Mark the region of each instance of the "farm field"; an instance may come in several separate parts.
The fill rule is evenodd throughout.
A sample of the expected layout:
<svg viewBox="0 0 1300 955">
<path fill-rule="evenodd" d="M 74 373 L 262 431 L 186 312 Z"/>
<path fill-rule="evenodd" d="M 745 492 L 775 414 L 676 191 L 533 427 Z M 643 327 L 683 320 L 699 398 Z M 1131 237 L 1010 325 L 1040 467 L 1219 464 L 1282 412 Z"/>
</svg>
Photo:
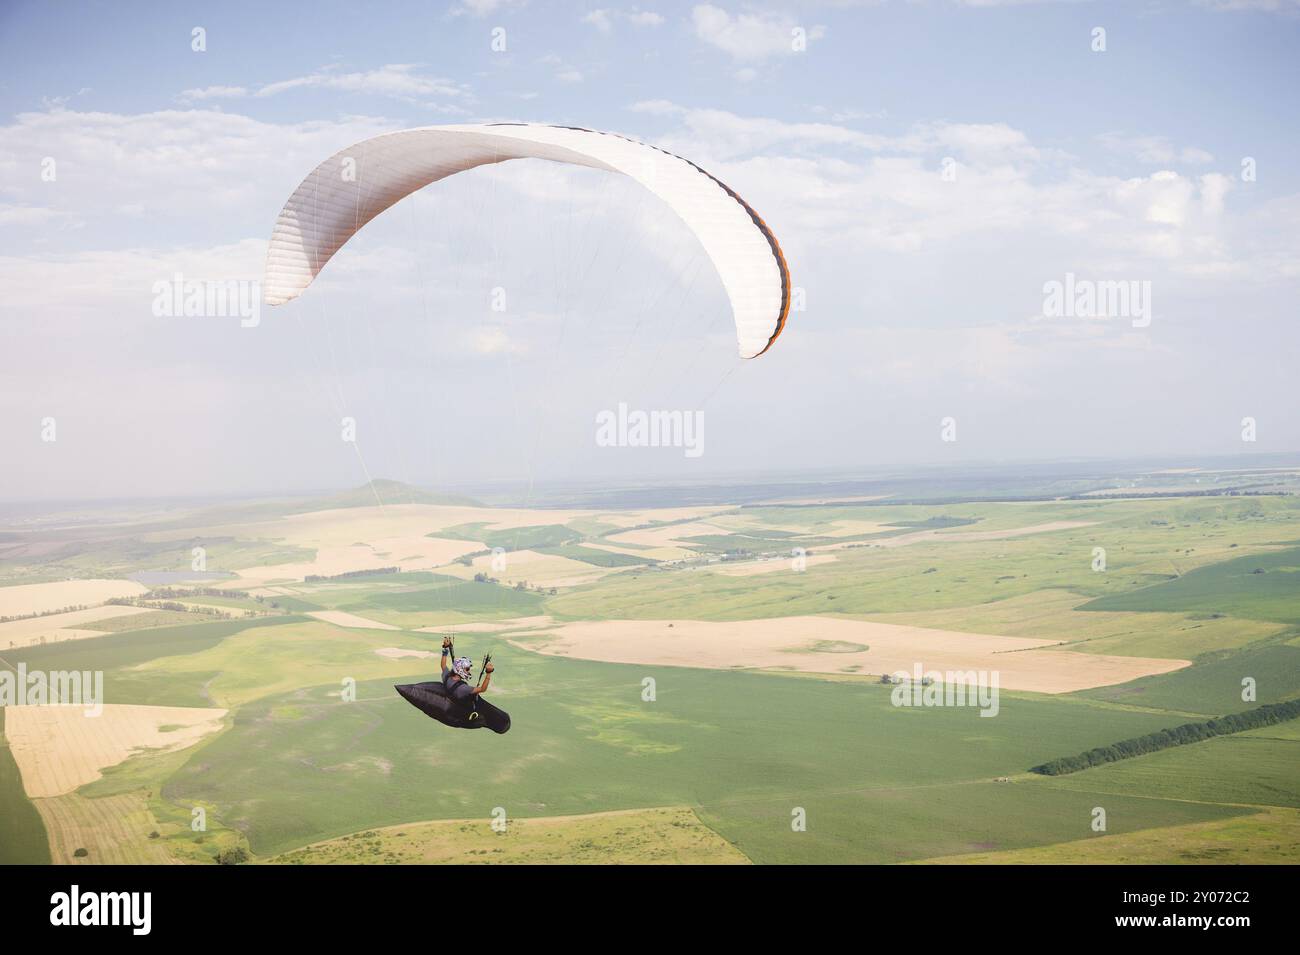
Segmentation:
<svg viewBox="0 0 1300 955">
<path fill-rule="evenodd" d="M 105 704 L 101 713 L 91 714 L 78 706 L 38 705 L 6 707 L 6 738 L 29 797 L 49 797 L 68 793 L 100 778 L 104 767 L 117 765 L 138 751 L 184 749 L 220 727 L 225 710 L 213 708 L 160 707 L 129 704 Z"/>
<path fill-rule="evenodd" d="M 1297 864 L 1300 860 L 1300 812 L 1280 809 L 1270 809 L 1257 814 L 1236 817 L 1223 821 L 1157 828 L 1120 835 L 1108 835 L 1050 846 L 993 853 L 972 853 L 926 860 L 926 864 L 1090 864 L 1094 865 L 1135 864 Z"/>
<path fill-rule="evenodd" d="M 84 739 L 52 731 L 81 713 L 9 706 L 0 758 L 0 861 L 209 863 L 232 856 L 255 862 L 946 862 L 1295 860 L 1300 792 L 1300 726 L 1280 724 L 1051 778 L 1027 774 L 1029 766 L 1191 721 L 1300 697 L 1300 504 L 1290 495 L 919 504 L 857 499 L 827 504 L 811 493 L 802 504 L 617 509 L 489 507 L 468 503 L 353 504 L 317 510 L 267 505 L 88 535 L 83 543 L 0 555 L 11 620 L 0 628 L 0 671 L 102 671 L 109 720 Z M 450 729 L 428 719 L 396 695 L 392 685 L 435 678 L 445 634 L 477 662 L 490 651 L 497 666 L 489 696 L 514 722 L 506 736 Z M 881 675 L 917 664 L 928 671 L 998 671 L 1001 685 L 994 718 L 971 706 L 901 706 Z M 191 541 L 210 538 L 209 579 L 151 586 L 113 575 L 185 574 Z M 1104 805 L 1109 829 L 1093 833 L 1091 811 Z M 504 835 L 489 828 L 497 807 L 511 820 Z M 48 579 L 74 571 L 94 586 Z"/>
<path fill-rule="evenodd" d="M 3 735 L 6 707 L 0 707 L 0 864 L 43 864 L 51 861 L 50 845 L 38 811 L 24 791 L 23 782 L 7 739 Z"/>
<path fill-rule="evenodd" d="M 139 619 L 147 613 L 159 614 L 164 612 L 127 606 L 110 606 L 106 605 L 59 613 L 48 613 L 0 623 L 0 649 L 13 649 L 63 640 L 70 640 L 102 635 L 116 629 L 122 619 Z M 152 625 L 153 621 L 141 622 L 136 625 Z"/>
<path fill-rule="evenodd" d="M 419 823 L 357 833 L 290 852 L 269 861 L 281 864 L 617 864 L 745 864 L 749 861 L 735 848 L 703 825 L 689 808 L 616 811 L 598 814 L 522 819 L 498 833 L 485 820 L 453 820 Z"/>
<path fill-rule="evenodd" d="M 543 628 L 513 637 L 512 644 L 546 654 L 616 662 L 715 668 L 752 668 L 877 676 L 911 671 L 915 663 L 952 670 L 999 671 L 1002 688 L 1055 694 L 1103 685 L 1124 683 L 1141 676 L 1170 671 L 1191 665 L 1188 660 L 1051 652 L 1056 645 L 1042 640 L 946 630 L 823 616 L 806 616 L 757 621 L 715 622 L 680 620 L 573 622 L 557 628 Z"/>
</svg>

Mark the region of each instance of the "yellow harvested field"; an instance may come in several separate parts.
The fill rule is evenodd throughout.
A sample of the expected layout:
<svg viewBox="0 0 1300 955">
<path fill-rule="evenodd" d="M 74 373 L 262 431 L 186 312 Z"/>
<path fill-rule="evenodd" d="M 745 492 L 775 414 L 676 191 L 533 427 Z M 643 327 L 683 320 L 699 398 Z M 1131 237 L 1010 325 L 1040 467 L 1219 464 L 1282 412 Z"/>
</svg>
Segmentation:
<svg viewBox="0 0 1300 955">
<path fill-rule="evenodd" d="M 685 538 L 708 535 L 724 535 L 731 532 L 726 528 L 710 523 L 695 521 L 693 522 L 625 531 L 610 536 L 606 539 L 614 544 L 624 543 L 649 547 L 672 547 Z"/>
<path fill-rule="evenodd" d="M 1075 609 L 1091 598 L 1066 590 L 1047 589 L 1000 600 L 962 607 L 869 615 L 874 621 L 943 629 L 960 628 L 1009 635 L 1058 639 L 1082 651 L 1160 657 L 1185 658 L 1216 649 L 1233 648 L 1276 635 L 1287 629 L 1286 624 L 1219 616 L 1147 611 L 1140 613 Z"/>
<path fill-rule="evenodd" d="M 246 616 L 256 616 L 258 611 L 248 610 L 231 606 L 205 602 L 188 598 L 179 598 L 178 601 L 188 608 L 209 610 L 239 618 Z"/>
<path fill-rule="evenodd" d="M 82 625 L 97 621 L 152 612 L 156 612 L 153 608 L 112 605 L 87 608 L 83 610 L 0 623 L 0 651 L 45 643 L 49 643 L 100 636 L 104 633 Z"/>
<path fill-rule="evenodd" d="M 698 557 L 698 552 L 681 544 L 684 539 L 697 536 L 731 534 L 733 530 L 721 525 L 699 521 L 638 529 L 613 534 L 604 539 L 604 549 L 615 550 L 618 545 L 634 545 L 634 549 L 616 551 L 643 557 L 650 557 L 656 560 L 669 561 Z M 589 546 L 602 546 L 594 543 Z"/>
<path fill-rule="evenodd" d="M 405 504 L 401 505 L 332 509 L 291 515 L 267 521 L 211 526 L 192 532 L 197 536 L 225 536 L 278 541 L 317 552 L 313 560 L 238 569 L 240 579 L 226 586 L 246 587 L 284 580 L 302 580 L 306 575 L 329 576 L 385 566 L 398 566 L 404 571 L 426 570 L 446 564 L 461 555 L 486 548 L 481 541 L 428 536 L 458 525 L 484 523 L 491 531 L 562 523 L 577 517 L 592 517 L 594 511 Z M 144 536 L 156 542 L 173 538 L 171 531 Z"/>
<path fill-rule="evenodd" d="M 73 706 L 10 706 L 5 708 L 5 734 L 28 796 L 33 798 L 63 795 L 102 777 L 102 771 L 140 752 L 181 749 L 220 729 L 227 710 L 214 708 L 167 707 L 126 704 L 105 704 L 99 716 L 87 716 L 84 708 Z"/>
<path fill-rule="evenodd" d="M 663 547 L 622 547 L 608 543 L 608 538 L 598 541 L 584 541 L 583 546 L 589 548 L 602 550 L 613 553 L 626 555 L 644 560 L 648 559 L 666 562 L 678 561 L 688 557 L 698 557 L 697 553 L 677 546 Z"/>
<path fill-rule="evenodd" d="M 550 625 L 552 618 L 547 615 L 532 616 L 508 619 L 501 621 L 452 624 L 441 626 L 419 628 L 416 632 L 437 633 L 453 632 L 458 633 L 494 633 L 513 630 L 532 629 Z"/>
<path fill-rule="evenodd" d="M 306 614 L 311 617 L 336 626 L 353 629 L 387 630 L 392 631 L 401 629 L 392 625 L 372 620 L 356 615 L 342 611 L 313 611 Z"/>
<path fill-rule="evenodd" d="M 274 539 L 301 546 L 348 546 L 355 543 L 373 543 L 385 539 L 418 538 L 464 524 L 483 523 L 492 531 L 563 523 L 578 517 L 595 517 L 595 511 L 405 504 L 401 505 L 331 509 L 291 515 L 267 521 L 213 526 L 194 532 L 199 536 L 233 536 L 256 539 Z M 145 539 L 169 540 L 169 532 L 162 532 Z"/>
<path fill-rule="evenodd" d="M 149 835 L 156 827 L 142 790 L 93 798 L 88 798 L 75 793 L 33 800 L 33 804 L 40 814 L 49 838 L 52 864 L 102 865 L 107 864 L 177 864 L 159 840 L 150 840 Z M 77 849 L 86 849 L 86 854 L 80 857 L 76 855 Z"/>
<path fill-rule="evenodd" d="M 749 533 L 761 536 L 766 532 L 775 531 L 784 532 L 800 536 L 806 535 L 835 538 L 897 531 L 898 528 L 881 522 L 852 519 L 835 519 L 810 525 L 791 522 L 783 523 L 773 523 L 756 519 L 753 515 L 725 515 L 714 520 L 719 526 L 725 526 L 733 533 Z M 790 546 L 795 546 L 798 541 L 792 541 Z"/>
<path fill-rule="evenodd" d="M 570 623 L 514 637 L 510 643 L 546 654 L 609 662 L 725 669 L 739 667 L 792 670 L 812 673 L 878 675 L 912 671 L 918 663 L 925 671 L 997 671 L 1000 688 L 1056 694 L 1125 682 L 1143 676 L 1168 672 L 1190 665 L 1190 661 L 1096 654 L 1047 649 L 1060 641 L 961 632 L 832 617 L 802 616 L 761 620 L 720 622 L 688 620 L 632 620 Z"/>
<path fill-rule="evenodd" d="M 844 537 L 865 534 L 883 533 L 898 529 L 881 523 L 856 520 L 834 520 L 830 528 L 818 528 L 816 532 L 819 536 Z M 796 527 L 790 530 L 798 530 Z"/>
<path fill-rule="evenodd" d="M 348 545 L 314 545 L 309 542 L 299 542 L 304 546 L 316 546 L 316 556 L 310 561 L 240 568 L 236 571 L 240 579 L 233 586 L 246 587 L 249 581 L 302 580 L 308 576 L 331 577 L 346 573 L 396 566 L 405 572 L 431 569 L 454 560 L 464 554 L 483 549 L 482 545 L 472 542 L 422 537 L 377 538 L 371 543 L 355 543 Z"/>
<path fill-rule="evenodd" d="M 430 658 L 438 655 L 431 651 L 428 651 L 391 647 L 379 648 L 374 651 L 376 654 L 387 659 L 418 658 Z"/>
<path fill-rule="evenodd" d="M 700 557 L 699 553 L 686 545 L 687 538 L 711 535 L 724 535 L 749 531 L 778 530 L 783 529 L 774 525 L 764 524 L 731 513 L 717 517 L 715 521 L 695 521 L 658 527 L 642 528 L 611 535 L 598 542 L 587 542 L 585 546 L 662 561 L 671 561 Z M 890 529 L 879 523 L 847 519 L 832 522 L 828 527 L 816 530 L 819 536 L 844 537 L 883 532 Z M 792 525 L 785 529 L 793 532 L 806 533 L 808 529 Z M 818 548 L 823 550 L 841 545 L 831 544 Z"/>
<path fill-rule="evenodd" d="M 0 587 L 0 617 L 57 611 L 67 607 L 99 605 L 111 598 L 137 596 L 146 592 L 147 588 L 133 581 L 112 579 L 85 579 Z"/>
<path fill-rule="evenodd" d="M 598 567 L 587 563 L 556 555 L 545 554 L 529 550 L 510 551 L 504 555 L 505 569 L 493 570 L 493 555 L 483 555 L 474 559 L 471 566 L 455 564 L 442 569 L 441 573 L 470 580 L 476 573 L 485 573 L 509 585 L 524 581 L 530 586 L 567 587 L 592 582 L 621 568 Z"/>
</svg>

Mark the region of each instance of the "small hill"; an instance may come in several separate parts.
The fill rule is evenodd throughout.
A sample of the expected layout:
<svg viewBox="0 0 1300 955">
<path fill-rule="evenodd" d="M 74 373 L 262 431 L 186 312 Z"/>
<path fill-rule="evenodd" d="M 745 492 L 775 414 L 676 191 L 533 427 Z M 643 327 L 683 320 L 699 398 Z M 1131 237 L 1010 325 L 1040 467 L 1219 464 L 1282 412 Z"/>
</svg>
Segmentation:
<svg viewBox="0 0 1300 955">
<path fill-rule="evenodd" d="M 408 504 L 480 506 L 480 502 L 466 496 L 441 493 L 421 488 L 398 481 L 385 479 L 377 479 L 360 486 L 328 497 L 312 499 L 295 508 L 295 512 L 371 506 L 381 503 L 386 506 Z"/>
</svg>

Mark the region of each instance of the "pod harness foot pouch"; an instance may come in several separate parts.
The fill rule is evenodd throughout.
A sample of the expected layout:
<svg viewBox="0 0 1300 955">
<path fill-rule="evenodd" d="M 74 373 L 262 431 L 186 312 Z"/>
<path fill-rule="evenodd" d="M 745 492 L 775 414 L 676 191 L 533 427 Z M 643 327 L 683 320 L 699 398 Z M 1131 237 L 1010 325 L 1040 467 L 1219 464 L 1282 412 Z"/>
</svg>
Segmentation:
<svg viewBox="0 0 1300 955">
<path fill-rule="evenodd" d="M 476 698 L 474 707 L 468 707 L 456 702 L 449 697 L 443 683 L 439 681 L 394 686 L 398 693 L 410 703 L 431 718 L 451 727 L 470 729 L 485 727 L 503 735 L 510 729 L 511 721 L 507 713 L 480 697 Z"/>
</svg>

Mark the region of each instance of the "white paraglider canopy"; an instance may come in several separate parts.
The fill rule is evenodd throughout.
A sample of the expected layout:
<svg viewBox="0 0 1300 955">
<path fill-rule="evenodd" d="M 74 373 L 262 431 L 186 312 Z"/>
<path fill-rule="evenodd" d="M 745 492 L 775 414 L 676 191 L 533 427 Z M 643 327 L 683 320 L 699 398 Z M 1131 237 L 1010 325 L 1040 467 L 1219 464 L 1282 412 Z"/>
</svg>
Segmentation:
<svg viewBox="0 0 1300 955">
<path fill-rule="evenodd" d="M 425 186 L 459 172 L 512 159 L 535 158 L 590 167 L 629 176 L 661 199 L 679 216 L 698 239 L 721 280 L 731 305 L 741 358 L 757 357 L 767 350 L 783 330 L 790 307 L 789 272 L 777 240 L 755 211 L 728 187 L 688 160 L 618 135 L 578 128 L 524 124 L 430 126 L 385 134 L 356 143 L 325 160 L 298 187 L 280 212 L 269 246 L 263 292 L 267 305 L 280 305 L 299 296 L 343 245 L 376 215 Z"/>
</svg>

